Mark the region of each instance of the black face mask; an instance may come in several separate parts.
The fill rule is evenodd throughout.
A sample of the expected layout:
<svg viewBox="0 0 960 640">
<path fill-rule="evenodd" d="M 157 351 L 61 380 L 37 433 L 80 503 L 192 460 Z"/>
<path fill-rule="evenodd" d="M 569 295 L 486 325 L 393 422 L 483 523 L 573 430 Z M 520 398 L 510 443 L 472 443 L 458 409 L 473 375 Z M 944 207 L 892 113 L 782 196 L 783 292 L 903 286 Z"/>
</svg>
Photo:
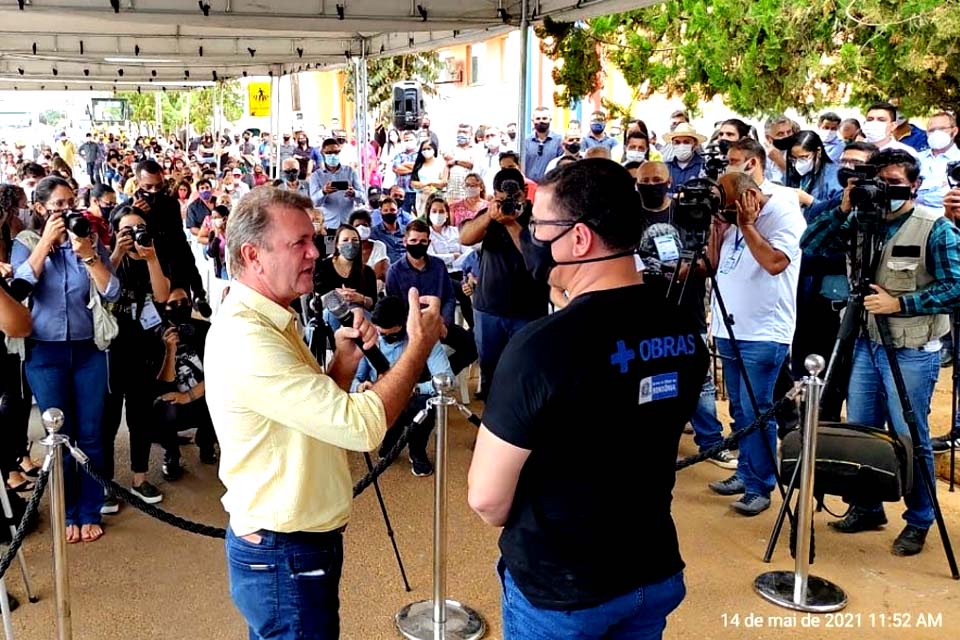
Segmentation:
<svg viewBox="0 0 960 640">
<path fill-rule="evenodd" d="M 636 249 L 626 250 L 606 256 L 581 260 L 558 262 L 552 256 L 552 245 L 573 229 L 575 225 L 571 225 L 556 237 L 549 240 L 538 240 L 531 232 L 530 236 L 532 247 L 538 259 L 538 266 L 534 273 L 534 278 L 546 284 L 550 273 L 555 266 L 584 264 L 611 260 L 636 254 Z M 575 222 L 584 222 L 581 218 Z"/>
<path fill-rule="evenodd" d="M 406 338 L 406 331 L 407 330 L 403 329 L 396 333 L 388 335 L 381 335 L 382 339 L 388 344 L 394 344 L 398 343 L 402 341 Z"/>
<path fill-rule="evenodd" d="M 116 205 L 100 205 L 99 208 L 101 213 L 104 220 L 110 220 L 111 214 Z"/>
<path fill-rule="evenodd" d="M 773 140 L 772 145 L 777 149 L 781 151 L 787 151 L 791 149 L 794 145 L 793 136 L 789 136 L 785 138 Z"/>
<path fill-rule="evenodd" d="M 299 173 L 299 169 L 290 169 L 288 170 L 284 170 L 283 174 L 285 178 L 288 182 L 292 182 L 298 179 Z"/>
<path fill-rule="evenodd" d="M 158 194 L 146 191 L 142 189 L 138 189 L 136 193 L 136 197 L 144 200 L 147 204 L 152 205 L 155 201 Z"/>
<path fill-rule="evenodd" d="M 406 244 L 405 247 L 407 252 L 412 258 L 417 259 L 421 259 L 425 257 L 428 249 L 428 245 L 422 244 Z"/>
<path fill-rule="evenodd" d="M 168 319 L 178 324 L 184 324 L 190 320 L 192 312 L 191 306 L 187 304 L 178 304 L 180 305 L 168 306 L 165 314 Z"/>
<path fill-rule="evenodd" d="M 398 214 L 392 213 L 383 213 L 381 216 L 383 221 L 387 224 L 392 225 L 397 221 Z"/>
<path fill-rule="evenodd" d="M 369 204 L 371 208 L 375 209 L 379 208 L 381 200 L 380 196 L 369 196 Z"/>
<path fill-rule="evenodd" d="M 539 133 L 546 133 L 550 127 L 550 123 L 545 123 L 541 122 L 534 125 L 534 129 Z"/>
<path fill-rule="evenodd" d="M 573 154 L 579 154 L 581 147 L 581 143 L 577 142 L 575 143 L 570 143 L 564 144 L 564 148 L 568 153 Z"/>
<path fill-rule="evenodd" d="M 668 187 L 667 183 L 656 183 L 654 184 L 638 184 L 637 189 L 643 205 L 645 209 L 655 210 L 660 208 L 663 204 L 667 191 Z"/>
</svg>

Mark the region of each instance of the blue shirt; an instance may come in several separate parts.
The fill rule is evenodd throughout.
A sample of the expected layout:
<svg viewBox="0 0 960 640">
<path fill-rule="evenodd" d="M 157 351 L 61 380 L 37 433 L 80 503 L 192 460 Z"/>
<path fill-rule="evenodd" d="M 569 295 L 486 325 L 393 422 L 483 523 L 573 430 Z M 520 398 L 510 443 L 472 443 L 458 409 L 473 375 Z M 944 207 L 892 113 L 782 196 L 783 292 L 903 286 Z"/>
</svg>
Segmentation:
<svg viewBox="0 0 960 640">
<path fill-rule="evenodd" d="M 594 138 L 592 135 L 587 135 L 582 138 L 582 147 L 584 151 L 588 150 L 594 147 L 602 146 L 612 151 L 618 144 L 618 139 L 605 135 L 599 139 Z"/>
<path fill-rule="evenodd" d="M 385 244 L 388 256 L 391 263 L 395 262 L 403 257 L 406 251 L 403 243 L 404 227 L 399 225 L 397 231 L 393 232 L 387 230 L 382 222 L 372 227 L 370 239 L 375 240 L 379 240 Z"/>
<path fill-rule="evenodd" d="M 67 240 L 46 257 L 43 270 L 38 279 L 28 261 L 31 251 L 26 245 L 19 241 L 13 243 L 11 261 L 16 277 L 35 285 L 32 295 L 31 312 L 33 327 L 32 338 L 39 341 L 60 342 L 93 339 L 92 311 L 88 308 L 90 289 L 90 277 L 86 267 L 72 249 L 71 241 Z M 120 294 L 120 284 L 111 266 L 109 253 L 104 246 L 97 241 L 97 250 L 101 260 L 111 270 L 111 278 L 100 298 L 109 302 L 118 301 Z"/>
<path fill-rule="evenodd" d="M 960 160 L 960 150 L 955 144 L 951 144 L 946 151 L 938 155 L 934 155 L 932 150 L 926 150 L 919 155 L 921 184 L 917 196 L 917 203 L 932 208 L 943 209 L 944 198 L 950 187 L 947 181 L 947 163 Z"/>
<path fill-rule="evenodd" d="M 550 130 L 542 142 L 536 133 L 525 140 L 524 176 L 535 182 L 540 182 L 545 174 L 547 167 L 551 160 L 563 154 L 562 137 Z"/>
<path fill-rule="evenodd" d="M 418 154 L 416 151 L 410 152 L 406 152 L 400 151 L 395 157 L 392 164 L 392 168 L 395 169 L 401 164 L 408 163 L 413 164 L 416 160 Z M 404 188 L 405 192 L 413 192 L 411 185 L 412 177 L 412 172 L 405 175 L 396 175 L 396 185 Z"/>
<path fill-rule="evenodd" d="M 823 144 L 829 158 L 835 163 L 839 163 L 843 152 L 846 147 L 846 142 L 838 137 L 829 142 L 824 141 Z"/>
<path fill-rule="evenodd" d="M 399 208 L 398 213 L 397 221 L 401 229 L 405 228 L 414 218 L 414 216 L 408 212 Z M 382 225 L 383 221 L 380 209 L 378 208 L 371 211 L 371 224 L 374 226 L 378 226 Z"/>
<path fill-rule="evenodd" d="M 433 348 L 427 360 L 427 367 L 432 378 L 437 375 L 446 374 L 453 377 L 452 369 L 443 346 L 438 342 Z M 406 347 L 408 340 L 405 338 L 397 343 L 388 343 L 380 336 L 379 341 L 379 348 L 392 367 L 398 361 Z M 364 357 L 359 364 L 351 389 L 353 393 L 361 382 L 375 382 L 379 376 L 376 371 Z M 416 387 L 417 393 L 423 395 L 431 395 L 434 391 L 432 381 L 419 383 Z"/>
<path fill-rule="evenodd" d="M 704 162 L 701 155 L 695 153 L 686 166 L 682 168 L 675 157 L 667 163 L 668 169 L 671 179 L 671 184 L 669 194 L 672 196 L 676 194 L 684 183 L 691 179 L 699 177 L 702 173 Z"/>
<path fill-rule="evenodd" d="M 334 171 L 329 171 L 325 165 L 321 163 L 309 178 L 309 193 L 314 205 L 322 211 L 325 227 L 329 230 L 334 230 L 342 224 L 347 223 L 351 214 L 355 208 L 365 202 L 362 194 L 364 190 L 357 174 L 352 167 L 340 164 Z M 323 188 L 328 184 L 335 181 L 347 182 L 355 192 L 352 198 L 346 196 L 346 191 L 335 191 L 329 194 L 323 194 Z"/>
<path fill-rule="evenodd" d="M 426 267 L 421 271 L 415 268 L 407 257 L 403 256 L 389 267 L 386 277 L 386 294 L 406 300 L 410 288 L 416 287 L 420 295 L 427 295 L 439 297 L 441 304 L 441 314 L 446 325 L 451 326 L 454 322 L 454 316 L 456 304 L 452 282 L 442 260 L 434 256 L 426 255 Z"/>
</svg>

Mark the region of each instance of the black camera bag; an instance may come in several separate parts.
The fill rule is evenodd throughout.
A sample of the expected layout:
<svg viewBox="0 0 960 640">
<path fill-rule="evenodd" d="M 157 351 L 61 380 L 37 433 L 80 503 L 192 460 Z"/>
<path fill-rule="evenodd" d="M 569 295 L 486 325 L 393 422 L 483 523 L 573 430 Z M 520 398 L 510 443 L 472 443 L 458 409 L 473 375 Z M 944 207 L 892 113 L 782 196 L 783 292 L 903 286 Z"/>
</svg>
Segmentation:
<svg viewBox="0 0 960 640">
<path fill-rule="evenodd" d="M 814 492 L 816 496 L 831 495 L 842 496 L 854 502 L 883 501 L 896 502 L 911 490 L 913 479 L 913 455 L 911 438 L 885 429 L 847 423 L 821 422 L 818 427 L 817 438 Z M 798 429 L 787 434 L 781 443 L 781 474 L 783 478 L 791 478 L 802 451 L 802 432 Z"/>
</svg>

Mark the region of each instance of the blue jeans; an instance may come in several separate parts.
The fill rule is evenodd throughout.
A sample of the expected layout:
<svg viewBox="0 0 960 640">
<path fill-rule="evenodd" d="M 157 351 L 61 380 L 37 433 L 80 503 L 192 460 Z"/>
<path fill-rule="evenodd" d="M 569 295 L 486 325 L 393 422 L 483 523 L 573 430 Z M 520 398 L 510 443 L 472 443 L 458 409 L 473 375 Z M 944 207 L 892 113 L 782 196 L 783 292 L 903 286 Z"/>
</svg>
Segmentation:
<svg viewBox="0 0 960 640">
<path fill-rule="evenodd" d="M 682 602 L 686 593 L 682 571 L 658 583 L 645 585 L 597 606 L 585 609 L 569 611 L 540 609 L 531 604 L 516 585 L 509 571 L 505 570 L 503 578 L 502 617 L 504 640 L 589 640 L 659 640 L 665 628 L 667 616 Z"/>
<path fill-rule="evenodd" d="M 257 533 L 263 538 L 258 545 L 236 536 L 228 526 L 225 541 L 228 575 L 232 600 L 248 624 L 250 640 L 334 640 L 339 638 L 339 597 L 338 592 L 343 560 L 342 531 L 323 533 L 278 533 L 262 530 Z"/>
<path fill-rule="evenodd" d="M 741 364 L 736 359 L 730 339 L 716 338 L 717 350 L 723 358 L 723 369 L 735 431 L 742 429 L 753 423 L 757 416 L 769 410 L 773 405 L 774 387 L 790 345 L 763 341 L 737 341 L 743 366 L 758 403 L 758 412 L 754 411 L 746 385 L 741 373 Z M 771 416 L 766 425 L 740 440 L 738 465 L 736 475 L 745 484 L 745 492 L 747 496 L 758 495 L 768 498 L 776 482 L 775 472 L 777 437 L 777 426 L 775 417 Z"/>
<path fill-rule="evenodd" d="M 703 384 L 699 401 L 694 413 L 690 421 L 694 431 L 694 440 L 701 452 L 719 444 L 723 440 L 722 432 L 723 428 L 716 414 L 716 389 L 713 378 L 712 367 L 708 367 L 706 378 Z M 702 334 L 701 338 L 706 342 L 706 336 Z"/>
<path fill-rule="evenodd" d="M 497 364 L 502 353 L 511 337 L 532 321 L 531 319 L 512 318 L 499 316 L 474 309 L 475 324 L 474 331 L 477 345 L 481 375 L 481 386 L 485 393 L 489 390 Z"/>
<path fill-rule="evenodd" d="M 847 420 L 852 423 L 881 427 L 888 421 L 898 433 L 909 433 L 886 354 L 882 345 L 863 339 L 858 339 L 855 346 L 847 403 Z M 933 480 L 934 467 L 928 420 L 932 396 L 939 372 L 939 353 L 912 349 L 897 349 L 896 354 L 908 393 L 908 398 L 917 420 L 920 442 L 912 444 L 920 446 L 929 476 Z M 915 462 L 913 487 L 905 497 L 907 509 L 903 516 L 908 524 L 924 529 L 930 528 L 934 521 L 933 503 Z M 883 514 L 881 503 L 855 505 L 860 509 Z"/>
<path fill-rule="evenodd" d="M 64 423 L 60 433 L 68 436 L 89 458 L 94 469 L 103 472 L 103 457 L 102 426 L 108 374 L 106 354 L 98 349 L 92 340 L 68 342 L 29 341 L 25 366 L 27 379 L 32 389 L 41 412 L 54 407 L 63 410 Z M 96 524 L 101 522 L 100 510 L 103 502 L 103 488 L 78 467 L 70 454 L 64 450 L 64 481 L 66 496 L 66 524 L 71 525 Z"/>
</svg>

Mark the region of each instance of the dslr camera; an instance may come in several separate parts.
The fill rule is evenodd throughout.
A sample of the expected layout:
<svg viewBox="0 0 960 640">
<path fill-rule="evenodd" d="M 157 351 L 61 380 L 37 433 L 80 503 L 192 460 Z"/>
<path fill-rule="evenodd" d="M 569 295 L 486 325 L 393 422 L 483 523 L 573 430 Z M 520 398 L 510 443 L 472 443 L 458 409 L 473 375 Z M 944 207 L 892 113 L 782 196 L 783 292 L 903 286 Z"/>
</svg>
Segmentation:
<svg viewBox="0 0 960 640">
<path fill-rule="evenodd" d="M 504 180 L 501 186 L 501 190 L 507 197 L 499 203 L 500 212 L 506 215 L 519 215 L 523 210 L 523 194 L 520 184 L 514 180 Z"/>
<path fill-rule="evenodd" d="M 705 238 L 710 228 L 712 218 L 719 215 L 722 205 L 722 194 L 715 181 L 705 178 L 694 178 L 681 185 L 676 198 L 675 220 L 677 226 L 693 234 L 700 234 Z"/>
<path fill-rule="evenodd" d="M 65 225 L 68 231 L 79 237 L 87 238 L 91 232 L 91 226 L 89 222 L 82 213 L 75 211 L 68 211 L 63 216 Z"/>
<path fill-rule="evenodd" d="M 912 187 L 905 185 L 898 185 L 892 186 L 877 177 L 879 169 L 876 165 L 868 164 L 861 164 L 851 168 L 843 167 L 838 170 L 838 179 L 841 184 L 846 184 L 852 179 L 854 185 L 850 193 L 850 201 L 853 209 L 857 211 L 857 217 L 861 224 L 879 224 L 883 215 L 891 211 L 891 200 L 899 199 L 908 200 L 913 197 Z"/>
<path fill-rule="evenodd" d="M 153 245 L 153 239 L 145 224 L 138 224 L 128 229 L 135 243 L 143 247 L 149 247 Z"/>
</svg>

